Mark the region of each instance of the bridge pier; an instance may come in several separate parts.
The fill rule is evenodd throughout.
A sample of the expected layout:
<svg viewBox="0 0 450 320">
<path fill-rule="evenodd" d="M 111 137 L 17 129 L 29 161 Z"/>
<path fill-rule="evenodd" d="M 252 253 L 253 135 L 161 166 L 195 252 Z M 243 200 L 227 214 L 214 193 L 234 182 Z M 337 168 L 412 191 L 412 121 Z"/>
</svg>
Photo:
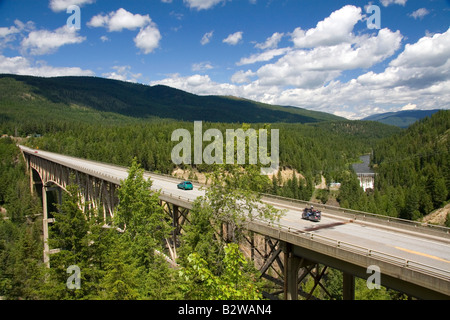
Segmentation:
<svg viewBox="0 0 450 320">
<path fill-rule="evenodd" d="M 44 264 L 48 267 L 50 267 L 49 258 L 49 254 L 50 254 L 49 250 L 48 237 L 49 239 L 48 224 L 48 213 L 47 192 L 47 187 L 43 183 L 42 187 L 42 191 L 43 211 L 43 230 L 44 252 L 43 251 L 44 258 Z"/>
<path fill-rule="evenodd" d="M 31 195 L 34 195 L 34 183 L 33 174 L 33 170 L 29 164 L 28 165 L 28 161 L 26 161 L 28 168 L 29 172 L 30 186 L 30 191 Z"/>
<path fill-rule="evenodd" d="M 172 220 L 173 232 L 172 230 L 173 236 L 173 240 L 172 238 L 174 248 L 176 248 L 177 242 L 177 237 L 179 226 L 179 217 L 180 213 L 179 212 L 179 208 L 177 205 L 173 205 L 172 214 Z"/>
<path fill-rule="evenodd" d="M 354 300 L 355 298 L 355 277 L 351 274 L 344 272 L 343 273 L 343 300 Z"/>
<path fill-rule="evenodd" d="M 298 273 L 300 266 L 303 261 L 303 259 L 293 255 L 292 250 L 292 245 L 286 242 L 284 245 L 284 290 L 284 300 L 298 300 Z"/>
<path fill-rule="evenodd" d="M 177 204 L 173 204 L 169 202 L 160 200 L 160 204 L 170 219 L 171 220 L 171 224 L 173 228 L 172 232 L 172 236 L 170 240 L 172 246 L 175 248 L 179 245 L 178 240 L 182 232 L 183 228 L 185 222 L 189 222 L 188 217 L 189 213 L 189 209 Z"/>
<path fill-rule="evenodd" d="M 44 259 L 44 263 L 46 267 L 50 267 L 50 254 L 54 253 L 58 251 L 58 249 L 50 250 L 48 242 L 49 236 L 49 223 L 54 223 L 54 218 L 49 218 L 49 197 L 48 192 L 56 191 L 57 202 L 61 207 L 62 201 L 62 188 L 55 186 L 48 186 L 42 183 L 42 194 L 43 216 L 43 232 L 44 248 L 43 253 Z"/>
<path fill-rule="evenodd" d="M 29 165 L 28 164 L 29 168 L 30 188 L 30 191 L 31 195 L 34 195 L 37 190 L 41 191 L 37 188 L 41 188 L 42 190 L 42 182 L 40 178 L 38 173 Z"/>
</svg>

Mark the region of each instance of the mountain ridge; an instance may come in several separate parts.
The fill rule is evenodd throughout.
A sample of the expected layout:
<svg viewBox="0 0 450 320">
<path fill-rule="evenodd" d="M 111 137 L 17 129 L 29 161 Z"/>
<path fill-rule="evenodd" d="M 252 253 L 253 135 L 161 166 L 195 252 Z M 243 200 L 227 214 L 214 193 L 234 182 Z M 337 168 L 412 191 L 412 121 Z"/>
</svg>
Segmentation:
<svg viewBox="0 0 450 320">
<path fill-rule="evenodd" d="M 156 116 L 162 118 L 189 121 L 199 120 L 212 122 L 263 123 L 275 123 L 279 122 L 292 123 L 310 123 L 333 120 L 345 120 L 347 119 L 326 113 L 288 106 L 271 105 L 241 98 L 215 95 L 201 96 L 163 85 L 150 86 L 146 85 L 96 77 L 54 77 L 50 78 L 7 74 L 0 74 L 0 79 L 10 78 L 23 83 L 31 87 L 34 94 L 44 98 L 53 103 L 85 107 L 100 111 L 117 113 L 122 115 L 140 118 Z"/>
<path fill-rule="evenodd" d="M 375 121 L 390 125 L 399 126 L 397 127 L 406 128 L 412 124 L 426 117 L 429 117 L 442 109 L 433 109 L 431 110 L 404 110 L 395 112 L 391 112 L 376 114 L 367 117 L 361 120 Z"/>
</svg>

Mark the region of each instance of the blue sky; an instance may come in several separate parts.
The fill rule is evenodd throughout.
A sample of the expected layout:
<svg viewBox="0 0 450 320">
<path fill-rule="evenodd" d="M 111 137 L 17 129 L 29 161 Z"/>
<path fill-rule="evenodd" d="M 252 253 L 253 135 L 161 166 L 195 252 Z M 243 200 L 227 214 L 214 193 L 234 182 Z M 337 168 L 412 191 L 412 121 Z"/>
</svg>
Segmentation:
<svg viewBox="0 0 450 320">
<path fill-rule="evenodd" d="M 361 118 L 374 113 L 412 109 L 450 108 L 450 0 L 374 0 L 370 1 L 310 0 L 44 0 L 0 0 L 0 72 L 41 76 L 82 75 L 103 77 L 152 85 L 164 84 L 197 94 L 231 95 L 274 104 L 289 105 L 327 112 L 353 119 Z M 77 5 L 80 9 L 79 29 L 67 28 L 67 20 L 74 14 L 65 12 L 70 5 Z M 375 12 L 366 10 L 372 4 L 379 8 L 380 20 L 373 20 L 379 28 L 369 28 L 367 21 Z"/>
</svg>

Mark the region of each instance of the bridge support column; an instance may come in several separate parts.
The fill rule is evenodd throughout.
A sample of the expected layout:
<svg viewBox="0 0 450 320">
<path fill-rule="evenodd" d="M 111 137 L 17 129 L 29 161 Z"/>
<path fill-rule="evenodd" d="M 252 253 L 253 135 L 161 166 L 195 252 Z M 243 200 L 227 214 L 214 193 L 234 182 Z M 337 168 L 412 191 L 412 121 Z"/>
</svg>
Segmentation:
<svg viewBox="0 0 450 320">
<path fill-rule="evenodd" d="M 179 208 L 177 205 L 173 205 L 172 216 L 173 214 L 173 244 L 174 248 L 176 247 L 177 243 L 177 236 L 179 225 L 179 214 L 180 216 Z"/>
<path fill-rule="evenodd" d="M 298 300 L 298 273 L 302 260 L 302 259 L 293 255 L 292 250 L 292 245 L 288 243 L 285 243 L 284 254 L 284 300 Z"/>
<path fill-rule="evenodd" d="M 50 267 L 49 258 L 49 247 L 48 240 L 49 236 L 48 229 L 48 213 L 47 192 L 47 188 L 44 184 L 42 187 L 43 213 L 43 233 L 44 249 L 43 254 L 44 264 L 48 267 Z"/>
<path fill-rule="evenodd" d="M 34 183 L 33 174 L 33 170 L 29 164 L 28 165 L 28 161 L 27 160 L 27 165 L 29 170 L 30 184 L 30 191 L 31 195 L 34 195 Z"/>
<path fill-rule="evenodd" d="M 354 300 L 355 298 L 355 280 L 354 276 L 348 273 L 344 272 L 343 275 L 343 300 Z"/>
</svg>

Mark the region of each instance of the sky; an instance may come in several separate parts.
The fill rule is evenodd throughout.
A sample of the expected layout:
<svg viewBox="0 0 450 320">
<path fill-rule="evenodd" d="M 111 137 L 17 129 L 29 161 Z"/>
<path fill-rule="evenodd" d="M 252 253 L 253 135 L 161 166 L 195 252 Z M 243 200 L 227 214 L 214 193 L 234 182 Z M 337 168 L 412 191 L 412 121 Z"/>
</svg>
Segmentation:
<svg viewBox="0 0 450 320">
<path fill-rule="evenodd" d="M 360 119 L 372 114 L 395 111 L 421 109 L 450 109 L 450 0 L 362 0 L 352 1 L 330 0 L 41 0 L 0 0 L 0 73 L 7 73 L 47 77 L 60 76 L 94 76 L 152 85 L 163 84 L 200 95 L 230 95 L 272 104 L 294 106 L 333 114 L 351 119 Z"/>
</svg>

